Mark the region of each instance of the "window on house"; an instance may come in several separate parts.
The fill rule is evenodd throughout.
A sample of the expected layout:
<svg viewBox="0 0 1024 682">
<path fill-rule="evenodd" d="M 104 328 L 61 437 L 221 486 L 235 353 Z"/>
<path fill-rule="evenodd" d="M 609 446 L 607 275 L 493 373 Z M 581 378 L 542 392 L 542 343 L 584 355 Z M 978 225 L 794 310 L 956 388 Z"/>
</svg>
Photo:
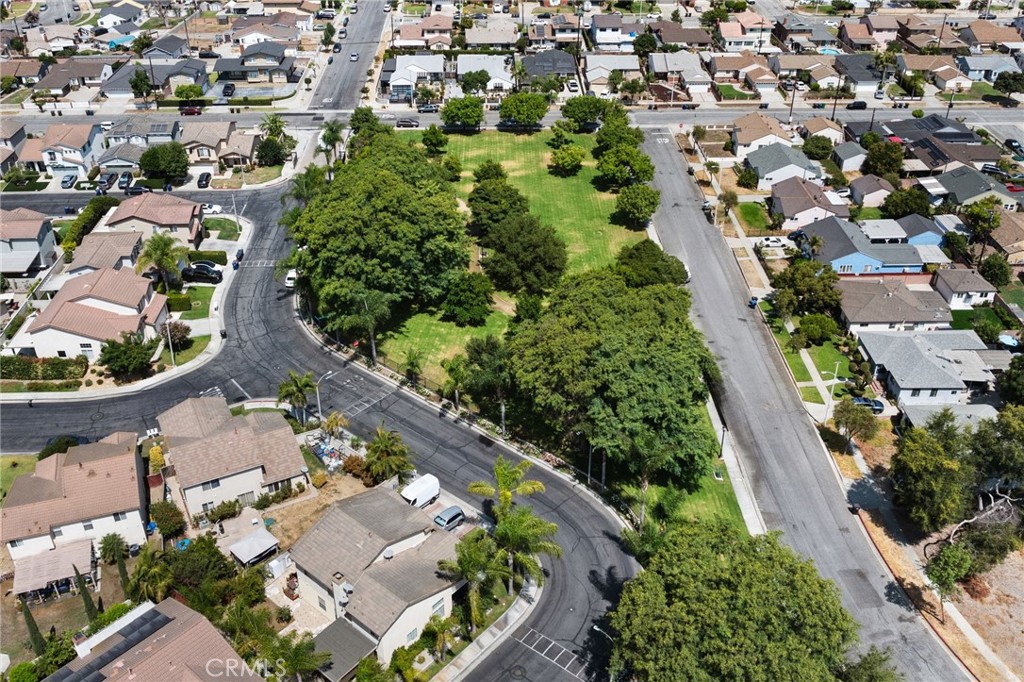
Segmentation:
<svg viewBox="0 0 1024 682">
<path fill-rule="evenodd" d="M 65 351 L 61 350 L 60 349 L 57 353 L 57 356 L 60 357 L 65 358 L 67 357 L 67 353 Z"/>
<path fill-rule="evenodd" d="M 198 156 L 201 158 L 209 158 L 210 156 L 210 150 L 205 148 L 199 148 L 198 151 Z"/>
<path fill-rule="evenodd" d="M 205 514 L 213 510 L 216 505 L 212 502 L 207 502 L 202 504 L 202 510 Z"/>
<path fill-rule="evenodd" d="M 202 491 L 208 491 L 214 489 L 220 488 L 220 483 L 219 479 L 213 479 L 213 480 L 206 482 L 202 484 Z"/>
<path fill-rule="evenodd" d="M 852 273 L 853 269 L 851 265 L 841 265 L 839 269 L 840 274 L 841 273 Z"/>
<path fill-rule="evenodd" d="M 54 538 L 58 538 L 63 536 L 63 530 L 60 528 L 55 528 L 52 533 Z"/>
<path fill-rule="evenodd" d="M 442 598 L 435 602 L 432 608 L 432 614 L 442 618 L 445 616 L 445 606 L 444 599 Z"/>
<path fill-rule="evenodd" d="M 83 349 L 92 349 L 92 344 L 90 343 L 80 343 L 80 348 Z"/>
<path fill-rule="evenodd" d="M 418 628 L 415 628 L 409 632 L 407 636 L 407 644 L 411 644 L 417 641 L 419 635 Z"/>
<path fill-rule="evenodd" d="M 125 521 L 127 518 L 127 514 L 124 512 L 118 512 L 113 515 L 114 521 L 117 522 Z"/>
<path fill-rule="evenodd" d="M 252 506 L 255 501 L 255 493 L 251 492 L 248 492 L 241 495 L 237 498 L 239 502 L 243 507 L 248 506 Z"/>
<path fill-rule="evenodd" d="M 48 152 L 47 155 L 48 159 L 50 162 L 54 162 L 58 159 L 56 153 L 52 152 Z"/>
<path fill-rule="evenodd" d="M 325 601 L 322 597 L 318 596 L 318 604 L 320 609 L 326 612 L 326 605 Z"/>
<path fill-rule="evenodd" d="M 85 521 L 87 522 L 83 522 L 83 528 L 85 531 L 89 531 L 93 530 L 94 526 L 92 521 Z"/>
<path fill-rule="evenodd" d="M 919 397 L 920 395 L 920 390 L 918 389 L 914 389 L 911 393 L 911 397 Z"/>
<path fill-rule="evenodd" d="M 937 389 L 933 389 L 931 390 L 930 391 L 930 397 L 937 397 L 938 393 L 938 391 Z"/>
</svg>

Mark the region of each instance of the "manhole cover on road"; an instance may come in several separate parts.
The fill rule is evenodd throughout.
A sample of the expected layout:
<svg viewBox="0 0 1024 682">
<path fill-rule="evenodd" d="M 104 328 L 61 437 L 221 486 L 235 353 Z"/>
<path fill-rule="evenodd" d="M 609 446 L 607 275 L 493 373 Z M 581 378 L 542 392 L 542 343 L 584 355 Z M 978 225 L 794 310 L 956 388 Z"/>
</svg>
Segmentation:
<svg viewBox="0 0 1024 682">
<path fill-rule="evenodd" d="M 102 420 L 105 416 L 106 415 L 102 412 L 98 411 L 94 413 L 93 413 L 90 418 L 93 421 L 97 421 Z"/>
</svg>

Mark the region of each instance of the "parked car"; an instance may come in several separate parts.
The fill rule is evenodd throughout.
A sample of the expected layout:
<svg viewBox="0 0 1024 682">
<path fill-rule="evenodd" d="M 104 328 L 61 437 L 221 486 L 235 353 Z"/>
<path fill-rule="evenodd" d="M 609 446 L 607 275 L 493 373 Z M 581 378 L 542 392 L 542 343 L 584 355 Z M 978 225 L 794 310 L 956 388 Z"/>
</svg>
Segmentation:
<svg viewBox="0 0 1024 682">
<path fill-rule="evenodd" d="M 874 99 L 879 100 L 883 100 L 885 96 L 885 92 L 882 90 L 876 90 L 874 94 Z"/>
<path fill-rule="evenodd" d="M 210 215 L 215 215 L 220 214 L 224 211 L 221 205 L 210 203 L 204 203 L 203 206 L 204 213 Z"/>
<path fill-rule="evenodd" d="M 578 93 L 580 88 L 577 81 L 571 79 L 567 85 L 569 91 L 573 93 Z"/>
<path fill-rule="evenodd" d="M 118 179 L 118 174 L 112 172 L 103 175 L 98 183 L 101 187 L 107 189 L 111 189 L 117 183 Z"/>
<path fill-rule="evenodd" d="M 420 508 L 424 508 L 438 499 L 440 492 L 440 483 L 436 476 L 430 474 L 426 474 L 414 480 L 401 490 L 400 495 L 411 505 Z"/>
<path fill-rule="evenodd" d="M 347 29 L 345 28 L 341 28 L 338 33 L 339 40 L 340 39 L 346 39 L 348 35 Z"/>
<path fill-rule="evenodd" d="M 152 192 L 151 188 L 143 186 L 138 185 L 134 185 L 126 188 L 124 192 L 126 196 L 137 196 L 142 194 Z"/>
<path fill-rule="evenodd" d="M 766 237 L 761 240 L 761 246 L 769 248 L 783 248 L 785 245 L 785 240 L 779 237 Z"/>
<path fill-rule="evenodd" d="M 1005 145 L 1010 149 L 1017 154 L 1024 154 L 1024 147 L 1018 140 L 1010 138 L 1005 140 Z"/>
<path fill-rule="evenodd" d="M 76 12 L 77 12 L 81 11 L 81 7 L 79 3 L 74 3 L 72 6 L 72 10 Z"/>
<path fill-rule="evenodd" d="M 212 179 L 212 174 L 208 172 L 204 172 L 198 177 L 197 186 L 199 188 L 208 188 Z"/>
<path fill-rule="evenodd" d="M 125 189 L 129 188 L 132 184 L 133 180 L 133 174 L 129 171 L 125 171 L 121 173 L 118 182 L 118 189 Z"/>
<path fill-rule="evenodd" d="M 881 414 L 884 410 L 884 404 L 879 400 L 860 397 L 855 397 L 851 400 L 855 406 L 860 406 L 869 408 L 876 415 Z"/>
<path fill-rule="evenodd" d="M 834 20 L 826 20 L 822 23 L 826 26 L 832 28 L 836 28 L 839 26 L 839 22 Z"/>
<path fill-rule="evenodd" d="M 72 188 L 77 180 L 77 176 L 74 174 L 67 174 L 62 178 L 61 183 L 61 188 L 66 189 Z"/>
<path fill-rule="evenodd" d="M 290 269 L 286 274 L 284 280 L 284 284 L 285 288 L 289 289 L 293 289 L 298 276 L 296 269 Z"/>
<path fill-rule="evenodd" d="M 220 54 L 212 50 L 206 49 L 201 49 L 198 54 L 199 58 L 206 59 L 215 59 L 220 58 Z"/>
<path fill-rule="evenodd" d="M 409 118 L 401 118 L 396 120 L 395 127 L 398 128 L 418 128 L 420 124 L 418 120 Z"/>
<path fill-rule="evenodd" d="M 236 89 L 236 85 L 233 83 L 226 83 L 223 88 L 223 97 L 231 97 L 235 95 Z"/>
<path fill-rule="evenodd" d="M 195 106 L 180 107 L 180 115 L 185 116 L 193 116 L 202 114 L 202 108 Z"/>
<path fill-rule="evenodd" d="M 328 61 L 327 62 L 329 65 L 334 63 L 334 58 L 333 54 L 328 57 Z"/>
<path fill-rule="evenodd" d="M 357 52 L 352 52 L 350 55 L 350 62 L 357 62 L 359 59 L 359 53 Z"/>
<path fill-rule="evenodd" d="M 462 509 L 458 506 L 450 506 L 438 514 L 434 519 L 434 523 L 443 530 L 452 531 L 458 528 L 465 520 L 465 515 Z"/>
<path fill-rule="evenodd" d="M 994 164 L 985 164 L 981 167 L 982 172 L 994 175 L 1001 177 L 1007 177 L 1010 175 L 998 166 Z"/>
<path fill-rule="evenodd" d="M 197 264 L 191 264 L 181 270 L 182 279 L 187 282 L 201 282 L 217 284 L 223 281 L 223 273 L 218 270 L 213 270 L 208 268 L 195 266 Z"/>
<path fill-rule="evenodd" d="M 356 14 L 358 11 L 358 6 L 354 4 L 349 7 L 350 14 Z"/>
<path fill-rule="evenodd" d="M 1011 192 L 1024 192 L 1024 185 L 1020 185 L 1012 183 L 1006 183 L 1006 189 Z"/>
<path fill-rule="evenodd" d="M 851 110 L 863 110 L 867 109 L 867 102 L 862 100 L 856 100 L 846 105 L 846 109 Z"/>
<path fill-rule="evenodd" d="M 435 103 L 424 103 L 417 106 L 418 113 L 436 113 L 440 111 L 440 105 Z"/>
<path fill-rule="evenodd" d="M 340 42 L 335 42 L 332 48 L 332 53 L 340 53 L 342 50 L 342 46 Z"/>
<path fill-rule="evenodd" d="M 839 187 L 832 190 L 837 196 L 844 197 L 849 197 L 851 193 L 850 187 Z"/>
<path fill-rule="evenodd" d="M 997 15 L 989 12 L 990 13 L 982 13 L 978 15 L 978 19 L 984 20 L 993 21 L 997 19 Z"/>
<path fill-rule="evenodd" d="M 243 260 L 244 256 L 244 248 L 240 248 L 236 250 L 235 259 L 240 262 Z"/>
</svg>

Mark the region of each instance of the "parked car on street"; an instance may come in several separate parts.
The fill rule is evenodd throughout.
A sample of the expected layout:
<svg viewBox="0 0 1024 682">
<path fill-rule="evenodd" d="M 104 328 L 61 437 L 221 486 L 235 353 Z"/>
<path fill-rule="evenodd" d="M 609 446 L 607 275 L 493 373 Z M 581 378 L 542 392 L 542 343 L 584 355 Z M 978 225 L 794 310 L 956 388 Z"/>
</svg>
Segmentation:
<svg viewBox="0 0 1024 682">
<path fill-rule="evenodd" d="M 1005 145 L 1010 149 L 1017 154 L 1024 154 L 1024 146 L 1018 140 L 1010 138 L 1005 140 Z"/>
<path fill-rule="evenodd" d="M 287 273 L 284 279 L 284 286 L 288 289 L 293 289 L 298 276 L 296 269 L 290 269 Z"/>
<path fill-rule="evenodd" d="M 180 107 L 180 115 L 185 116 L 193 116 L 202 114 L 202 107 L 193 106 Z"/>
<path fill-rule="evenodd" d="M 64 189 L 69 189 L 73 187 L 78 177 L 74 174 L 67 174 L 62 178 L 60 187 Z"/>
<path fill-rule="evenodd" d="M 181 273 L 183 281 L 190 282 L 200 282 L 217 284 L 223 281 L 223 274 L 218 270 L 212 270 L 208 268 L 198 267 L 193 264 L 182 269 Z"/>
<path fill-rule="evenodd" d="M 210 215 L 215 215 L 220 214 L 224 211 L 221 205 L 209 203 L 204 203 L 203 206 L 204 213 Z"/>
<path fill-rule="evenodd" d="M 856 100 L 851 102 L 846 105 L 846 109 L 851 110 L 863 110 L 867 109 L 867 102 L 862 100 Z"/>
<path fill-rule="evenodd" d="M 148 187 L 137 185 L 136 185 L 125 188 L 124 192 L 126 196 L 137 196 L 142 194 L 151 192 L 153 190 Z"/>
<path fill-rule="evenodd" d="M 435 103 L 424 103 L 417 106 L 418 113 L 436 113 L 440 111 L 440 105 Z"/>
<path fill-rule="evenodd" d="M 202 188 L 208 188 L 212 179 L 212 174 L 208 172 L 203 172 L 198 178 L 197 183 L 197 187 Z"/>
</svg>

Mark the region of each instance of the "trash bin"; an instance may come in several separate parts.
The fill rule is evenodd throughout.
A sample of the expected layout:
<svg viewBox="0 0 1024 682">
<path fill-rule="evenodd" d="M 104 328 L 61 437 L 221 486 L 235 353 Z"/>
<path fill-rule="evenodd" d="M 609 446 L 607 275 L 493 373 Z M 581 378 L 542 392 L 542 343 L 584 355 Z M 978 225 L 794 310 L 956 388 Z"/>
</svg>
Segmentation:
<svg viewBox="0 0 1024 682">
<path fill-rule="evenodd" d="M 221 328 L 219 332 L 222 339 L 226 339 L 227 335 L 226 329 Z"/>
<path fill-rule="evenodd" d="M 239 268 L 239 261 L 237 260 L 233 260 L 232 263 L 232 269 L 234 270 L 238 270 Z"/>
<path fill-rule="evenodd" d="M 141 549 L 139 544 L 133 544 L 129 546 L 129 557 L 137 557 L 139 554 Z"/>
</svg>

